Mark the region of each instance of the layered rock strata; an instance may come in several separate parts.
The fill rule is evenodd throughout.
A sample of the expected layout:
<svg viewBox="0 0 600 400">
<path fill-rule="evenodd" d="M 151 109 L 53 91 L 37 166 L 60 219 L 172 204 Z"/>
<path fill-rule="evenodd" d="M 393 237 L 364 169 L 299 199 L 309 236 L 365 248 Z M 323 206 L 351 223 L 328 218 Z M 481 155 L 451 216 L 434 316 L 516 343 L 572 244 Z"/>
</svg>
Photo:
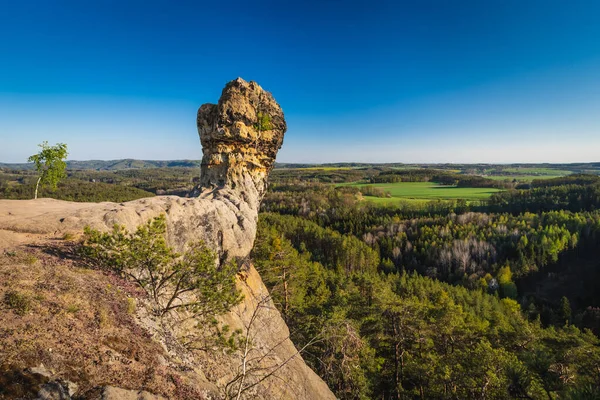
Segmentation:
<svg viewBox="0 0 600 400">
<path fill-rule="evenodd" d="M 246 82 L 239 78 L 227 84 L 217 105 L 205 104 L 200 107 L 197 118 L 197 125 L 203 149 L 200 190 L 229 188 L 254 208 L 258 207 L 266 189 L 267 177 L 274 165 L 276 155 L 283 142 L 283 138 L 287 128 L 282 110 L 270 93 L 265 91 L 255 82 Z"/>
</svg>

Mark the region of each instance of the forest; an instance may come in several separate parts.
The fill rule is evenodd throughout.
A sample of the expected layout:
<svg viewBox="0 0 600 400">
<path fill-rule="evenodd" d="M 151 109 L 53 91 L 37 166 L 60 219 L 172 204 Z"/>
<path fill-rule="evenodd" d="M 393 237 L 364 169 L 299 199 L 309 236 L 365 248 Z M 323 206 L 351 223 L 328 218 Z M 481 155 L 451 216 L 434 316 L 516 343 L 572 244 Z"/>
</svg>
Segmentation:
<svg viewBox="0 0 600 400">
<path fill-rule="evenodd" d="M 264 202 L 253 258 L 293 333 L 297 346 L 321 334 L 325 340 L 311 347 L 304 357 L 342 399 L 469 398 L 591 399 L 600 397 L 599 299 L 600 185 L 595 174 L 532 180 L 526 188 L 502 191 L 484 202 L 438 201 L 424 205 L 407 203 L 384 206 L 361 200 L 355 190 L 320 183 L 288 182 L 284 185 L 273 185 Z M 418 174 L 410 173 L 410 179 L 423 179 Z"/>
<path fill-rule="evenodd" d="M 342 165 L 325 167 L 297 166 L 275 169 L 263 204 L 252 258 L 288 326 L 297 348 L 306 348 L 303 357 L 340 399 L 600 399 L 600 252 L 600 179 L 596 165 L 567 166 L 461 166 L 415 167 Z M 56 191 L 42 192 L 44 196 L 76 201 L 122 201 L 162 194 L 186 195 L 198 182 L 198 168 L 172 167 L 107 170 L 71 170 Z M 369 184 L 379 183 L 428 182 L 454 187 L 486 187 L 500 190 L 479 201 L 460 198 L 380 203 L 368 199 L 387 195 L 368 188 Z M 0 174 L 0 198 L 31 198 L 34 175 L 30 170 L 4 168 Z"/>
</svg>

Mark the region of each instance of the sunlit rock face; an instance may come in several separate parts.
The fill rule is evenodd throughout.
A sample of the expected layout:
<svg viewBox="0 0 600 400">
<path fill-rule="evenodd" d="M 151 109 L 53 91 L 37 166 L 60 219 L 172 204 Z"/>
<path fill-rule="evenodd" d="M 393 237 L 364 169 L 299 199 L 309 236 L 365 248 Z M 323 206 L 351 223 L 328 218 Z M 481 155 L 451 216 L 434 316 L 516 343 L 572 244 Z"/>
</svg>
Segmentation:
<svg viewBox="0 0 600 400">
<path fill-rule="evenodd" d="M 289 337 L 289 330 L 272 301 L 264 302 L 264 310 L 257 311 L 268 291 L 248 257 L 255 240 L 260 203 L 266 190 L 268 175 L 274 165 L 276 155 L 282 144 L 286 126 L 282 110 L 270 94 L 255 83 L 238 78 L 226 85 L 217 104 L 205 104 L 198 110 L 197 125 L 203 149 L 200 185 L 194 190 L 193 197 L 159 196 L 121 203 L 77 203 L 48 199 L 26 200 L 0 200 L 0 252 L 9 251 L 18 245 L 55 243 L 66 234 L 80 235 L 86 225 L 106 232 L 118 224 L 131 231 L 155 217 L 165 214 L 169 244 L 179 252 L 201 241 L 217 253 L 221 262 L 232 260 L 239 261 L 238 285 L 245 298 L 235 311 L 219 317 L 234 331 L 244 329 L 255 316 L 259 328 L 251 340 L 264 357 L 261 366 L 267 368 L 281 364 L 279 375 L 256 386 L 246 399 L 335 400 L 334 396 L 325 383 L 306 365 Z M 137 317 L 134 325 L 144 333 L 140 337 L 157 339 L 164 351 L 153 362 L 164 367 L 168 374 L 179 376 L 184 370 L 186 379 L 202 392 L 219 392 L 230 378 L 239 373 L 239 359 L 237 355 L 222 354 L 218 357 L 209 352 L 179 353 L 172 348 L 173 338 L 185 336 L 185 324 L 172 327 L 159 336 L 155 325 Z M 119 399 L 140 394 L 147 384 L 123 383 L 133 377 L 138 360 L 132 358 L 115 371 L 112 360 L 94 365 L 94 371 L 114 371 L 110 380 L 101 374 L 90 373 L 88 377 L 73 381 L 78 387 L 104 385 L 101 394 L 103 399 Z M 55 358 L 31 359 L 31 368 L 43 363 L 64 362 L 69 356 L 54 351 L 51 355 Z M 95 342 L 94 331 L 77 331 L 79 342 Z M 106 291 L 106 281 L 90 281 L 95 293 Z M 88 370 L 89 365 L 69 364 L 69 370 Z M 155 396 L 144 394 L 145 398 L 157 399 L 169 392 L 158 390 Z M 106 393 L 113 393 L 122 397 L 111 397 Z M 105 354 L 99 354 L 97 359 L 102 360 Z M 62 380 L 66 376 L 51 377 Z M 45 348 L 56 346 L 45 343 Z M 61 338 L 56 332 L 52 337 Z"/>
<path fill-rule="evenodd" d="M 197 192 L 216 189 L 230 189 L 252 208 L 257 210 L 266 189 L 268 175 L 274 165 L 276 155 L 282 144 L 287 127 L 282 110 L 271 94 L 254 82 L 247 82 L 240 78 L 228 83 L 224 89 L 218 104 L 204 104 L 198 109 L 197 126 L 203 148 L 200 186 Z"/>
<path fill-rule="evenodd" d="M 132 231 L 148 220 L 164 213 L 167 219 L 167 233 L 170 244 L 178 250 L 182 250 L 191 244 L 201 241 L 215 250 L 223 261 L 234 258 L 243 259 L 249 255 L 255 239 L 259 207 L 267 186 L 268 175 L 274 165 L 276 155 L 282 144 L 286 126 L 282 110 L 271 95 L 254 82 L 247 82 L 239 77 L 226 85 L 217 104 L 203 104 L 198 111 L 197 124 L 203 148 L 203 155 L 200 184 L 194 191 L 191 198 L 172 196 L 160 196 L 123 203 L 71 203 L 48 199 L 40 199 L 29 204 L 25 201 L 0 201 L 0 213 L 6 208 L 6 217 L 0 219 L 0 229 L 19 229 L 32 232 L 81 232 L 86 225 L 96 229 L 107 230 L 118 224 Z"/>
</svg>

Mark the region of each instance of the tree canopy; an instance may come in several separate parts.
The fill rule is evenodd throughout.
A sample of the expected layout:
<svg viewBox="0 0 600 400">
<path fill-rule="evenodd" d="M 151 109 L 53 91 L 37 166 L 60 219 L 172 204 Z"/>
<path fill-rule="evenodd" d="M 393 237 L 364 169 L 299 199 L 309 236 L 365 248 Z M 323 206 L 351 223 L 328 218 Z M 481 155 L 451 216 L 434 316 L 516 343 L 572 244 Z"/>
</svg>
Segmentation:
<svg viewBox="0 0 600 400">
<path fill-rule="evenodd" d="M 51 147 L 46 140 L 42 144 L 38 145 L 42 150 L 38 153 L 33 155 L 28 158 L 28 162 L 33 162 L 37 171 L 39 176 L 36 184 L 34 198 L 37 199 L 39 186 L 47 185 L 54 189 L 56 189 L 58 182 L 62 179 L 66 177 L 66 165 L 65 160 L 68 154 L 67 145 L 63 143 L 58 143 Z"/>
</svg>

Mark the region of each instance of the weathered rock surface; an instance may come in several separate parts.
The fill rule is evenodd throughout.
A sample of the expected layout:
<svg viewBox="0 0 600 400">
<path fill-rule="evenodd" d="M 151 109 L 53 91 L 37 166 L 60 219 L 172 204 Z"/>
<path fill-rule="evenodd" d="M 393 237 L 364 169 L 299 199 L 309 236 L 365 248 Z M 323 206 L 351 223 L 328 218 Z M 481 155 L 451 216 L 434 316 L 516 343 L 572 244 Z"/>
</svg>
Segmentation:
<svg viewBox="0 0 600 400">
<path fill-rule="evenodd" d="M 271 95 L 255 83 L 239 78 L 227 84 L 217 105 L 203 104 L 198 111 L 197 126 L 204 152 L 201 171 L 201 185 L 196 189 L 194 198 L 183 198 L 175 196 L 162 196 L 123 203 L 76 203 L 45 199 L 22 201 L 0 200 L 0 230 L 39 234 L 80 233 L 85 225 L 98 229 L 110 229 L 115 224 L 123 225 L 128 229 L 132 230 L 149 219 L 163 213 L 167 215 L 169 239 L 175 247 L 181 248 L 201 239 L 225 257 L 247 257 L 252 247 L 256 232 L 256 225 L 260 203 L 266 189 L 268 174 L 273 167 L 276 155 L 283 142 L 286 125 L 282 111 Z M 269 123 L 263 125 L 271 129 L 258 129 L 257 120 L 259 111 L 263 115 L 269 115 Z"/>
<path fill-rule="evenodd" d="M 161 396 L 157 396 L 145 391 L 128 390 L 114 387 L 112 386 L 106 386 L 101 389 L 96 397 L 92 397 L 88 400 L 165 400 L 165 398 Z"/>
<path fill-rule="evenodd" d="M 254 208 L 258 207 L 266 189 L 267 177 L 274 165 L 276 155 L 283 142 L 283 138 L 287 128 L 283 113 L 280 107 L 271 95 L 254 82 L 246 82 L 239 78 L 227 84 L 217 105 L 205 104 L 200 107 L 197 118 L 197 126 L 203 148 L 203 155 L 200 185 L 202 189 L 229 187 L 242 199 Z"/>
<path fill-rule="evenodd" d="M 67 233 L 80 234 L 85 226 L 103 230 L 111 229 L 114 224 L 123 225 L 130 230 L 161 214 L 166 214 L 168 239 L 173 246 L 180 250 L 201 240 L 217 251 L 221 260 L 230 259 L 246 260 L 253 246 L 260 203 L 266 189 L 268 175 L 274 164 L 277 151 L 281 147 L 286 126 L 282 110 L 271 95 L 254 82 L 247 82 L 239 78 L 226 85 L 218 104 L 205 104 L 199 108 L 197 122 L 203 153 L 200 184 L 193 198 L 161 196 L 124 203 L 76 203 L 45 199 L 21 201 L 0 200 L 0 252 L 20 245 L 55 240 Z M 289 339 L 289 330 L 271 302 L 261 302 L 268 290 L 251 264 L 240 280 L 239 285 L 245 296 L 244 302 L 223 319 L 234 329 L 244 327 L 260 305 L 264 309 L 260 313 L 255 342 L 259 348 L 269 353 L 267 360 L 286 364 L 277 374 L 281 379 L 267 380 L 254 388 L 246 398 L 265 399 L 335 399 L 326 384 L 308 368 Z M 192 368 L 202 371 L 189 380 L 205 381 L 202 389 L 221 387 L 237 373 L 239 361 L 235 355 L 223 355 L 217 358 L 195 354 Z M 99 397 L 108 399 L 151 398 L 139 396 L 141 387 L 122 395 L 127 397 Z"/>
</svg>

